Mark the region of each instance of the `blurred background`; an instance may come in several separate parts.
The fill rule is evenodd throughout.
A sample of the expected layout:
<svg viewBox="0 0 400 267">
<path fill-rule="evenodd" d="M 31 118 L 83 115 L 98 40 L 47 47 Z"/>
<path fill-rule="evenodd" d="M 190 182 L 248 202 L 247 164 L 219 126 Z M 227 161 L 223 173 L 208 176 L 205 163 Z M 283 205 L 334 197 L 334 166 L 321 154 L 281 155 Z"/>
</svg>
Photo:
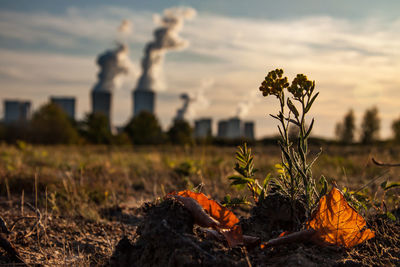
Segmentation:
<svg viewBox="0 0 400 267">
<path fill-rule="evenodd" d="M 253 1 L 249 4 L 241 1 L 89 1 L 3 1 L 0 10 L 0 90 L 2 121 L 2 139 L 9 141 L 20 139 L 41 143 L 74 143 L 78 142 L 105 143 L 116 142 L 151 143 L 164 142 L 168 137 L 159 137 L 167 132 L 178 130 L 197 138 L 216 137 L 223 139 L 254 139 L 271 138 L 277 134 L 275 123 L 267 114 L 276 112 L 276 98 L 263 98 L 258 88 L 268 71 L 282 67 L 290 82 L 299 72 L 316 81 L 316 90 L 321 93 L 310 114 L 316 119 L 313 136 L 326 139 L 347 140 L 344 132 L 352 130 L 351 142 L 362 141 L 368 115 L 374 130 L 372 139 L 386 140 L 395 138 L 396 131 L 400 131 L 398 100 L 400 96 L 400 19 L 398 12 L 400 5 L 396 0 L 380 3 L 373 1 L 338 1 L 323 4 L 316 0 L 294 1 Z M 133 121 L 142 111 L 149 112 L 141 120 L 155 132 L 152 140 L 139 140 L 137 127 L 146 132 L 137 120 Z M 72 127 L 59 123 L 62 119 L 53 114 L 53 121 L 42 118 L 49 113 L 56 113 L 47 103 L 53 103 L 67 115 Z M 56 140 L 61 134 L 54 134 L 58 126 L 74 136 Z M 111 138 L 121 133 L 125 134 L 117 142 Z"/>
</svg>

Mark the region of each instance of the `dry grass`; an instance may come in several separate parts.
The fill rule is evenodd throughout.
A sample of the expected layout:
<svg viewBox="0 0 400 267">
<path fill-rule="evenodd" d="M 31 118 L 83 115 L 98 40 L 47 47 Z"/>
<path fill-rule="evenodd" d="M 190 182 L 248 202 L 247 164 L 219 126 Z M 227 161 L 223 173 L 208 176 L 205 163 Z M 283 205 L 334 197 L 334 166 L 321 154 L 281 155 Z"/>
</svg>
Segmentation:
<svg viewBox="0 0 400 267">
<path fill-rule="evenodd" d="M 135 218 L 123 215 L 123 210 L 138 208 L 142 203 L 164 196 L 168 191 L 187 189 L 202 186 L 202 191 L 221 201 L 226 194 L 236 195 L 244 194 L 229 187 L 228 176 L 233 173 L 235 147 L 194 147 L 190 148 L 165 146 L 157 147 L 55 146 L 31 146 L 20 142 L 18 146 L 0 145 L 0 189 L 1 213 L 9 224 L 18 220 L 12 239 L 21 250 L 21 254 L 32 263 L 76 265 L 99 264 L 109 257 L 116 243 L 126 231 L 134 231 Z M 400 168 L 384 168 L 376 166 L 370 161 L 372 156 L 384 162 L 400 162 L 400 148 L 388 147 L 331 147 L 326 148 L 316 163 L 313 172 L 315 176 L 325 175 L 329 181 L 336 180 L 339 186 L 357 190 L 368 184 L 364 189 L 374 198 L 379 200 L 380 195 L 379 186 L 384 180 L 399 181 Z M 261 180 L 268 173 L 276 174 L 275 164 L 280 162 L 280 149 L 276 146 L 259 146 L 254 148 L 255 164 L 259 170 L 258 175 Z M 33 226 L 35 219 L 18 219 L 24 216 L 36 216 L 26 208 L 26 202 L 39 207 L 43 216 L 42 221 L 44 227 L 39 226 L 27 240 L 19 239 L 18 232 L 24 233 L 24 228 Z M 393 191 L 388 197 L 387 206 L 395 207 L 399 202 L 399 192 Z M 313 147 L 310 154 L 316 154 L 320 148 Z M 122 223 L 111 221 L 117 217 Z"/>
<path fill-rule="evenodd" d="M 124 202 L 141 204 L 145 201 L 160 197 L 172 190 L 190 189 L 202 184 L 204 192 L 218 199 L 229 193 L 234 195 L 238 193 L 230 189 L 226 177 L 233 173 L 233 169 L 235 148 L 203 147 L 186 148 L 178 147 L 114 147 L 98 146 L 74 147 L 68 146 L 34 147 L 24 144 L 16 147 L 3 145 L 0 148 L 0 194 L 9 198 L 20 198 L 22 193 L 27 197 L 36 197 L 41 207 L 47 206 L 49 211 L 56 214 L 67 212 L 71 215 L 78 215 L 90 219 L 99 219 L 98 208 L 114 206 Z M 376 192 L 380 183 L 388 179 L 392 181 L 399 180 L 400 168 L 384 168 L 376 166 L 370 161 L 373 156 L 384 162 L 400 162 L 398 148 L 328 147 L 316 163 L 313 171 L 316 178 L 324 174 L 328 180 L 336 180 L 340 186 L 356 190 L 375 178 L 378 178 L 366 187 L 371 193 Z M 261 179 L 269 173 L 276 174 L 274 165 L 280 161 L 280 152 L 276 146 L 260 147 L 254 149 L 256 168 Z M 313 148 L 310 154 L 315 154 L 320 148 Z"/>
</svg>

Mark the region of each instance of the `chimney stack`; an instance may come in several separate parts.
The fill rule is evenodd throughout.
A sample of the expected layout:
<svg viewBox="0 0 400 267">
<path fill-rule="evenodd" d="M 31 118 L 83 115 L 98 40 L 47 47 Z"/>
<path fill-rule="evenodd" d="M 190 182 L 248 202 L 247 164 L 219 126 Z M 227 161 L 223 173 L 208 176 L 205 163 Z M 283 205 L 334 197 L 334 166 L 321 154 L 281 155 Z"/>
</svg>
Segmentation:
<svg viewBox="0 0 400 267">
<path fill-rule="evenodd" d="M 111 126 L 111 109 L 112 93 L 108 91 L 100 91 L 93 90 L 91 94 L 92 100 L 92 113 L 97 113 L 102 114 L 106 116 L 109 122 L 110 128 Z"/>
<path fill-rule="evenodd" d="M 155 93 L 153 91 L 149 90 L 134 90 L 133 93 L 134 108 L 133 112 L 134 116 L 137 116 L 140 112 L 145 111 L 149 112 L 153 114 L 154 114 Z"/>
</svg>

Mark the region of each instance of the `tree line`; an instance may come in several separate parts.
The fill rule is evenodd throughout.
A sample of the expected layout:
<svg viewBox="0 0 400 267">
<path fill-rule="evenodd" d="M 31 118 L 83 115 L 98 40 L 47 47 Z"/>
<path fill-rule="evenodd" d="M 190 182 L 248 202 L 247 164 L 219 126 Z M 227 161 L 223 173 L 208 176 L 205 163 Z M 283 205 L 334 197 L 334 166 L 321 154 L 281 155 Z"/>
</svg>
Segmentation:
<svg viewBox="0 0 400 267">
<path fill-rule="evenodd" d="M 171 127 L 164 133 L 157 118 L 151 113 L 143 112 L 131 119 L 126 125 L 114 132 L 110 129 L 107 117 L 100 113 L 87 114 L 82 121 L 73 121 L 57 104 L 49 103 L 39 108 L 33 115 L 31 121 L 6 124 L 0 123 L 0 140 L 9 143 L 13 143 L 20 139 L 31 143 L 42 144 L 110 144 L 122 145 L 126 144 L 143 145 L 172 144 L 191 145 L 197 142 L 220 145 L 236 145 L 241 143 L 245 140 L 221 140 L 210 136 L 199 141 L 193 138 L 193 129 L 187 121 L 183 120 L 174 121 Z M 357 128 L 354 110 L 349 110 L 335 128 L 336 140 L 340 143 L 346 145 L 357 143 L 369 145 L 379 141 L 379 133 L 381 125 L 381 121 L 377 107 L 373 107 L 365 111 L 360 126 Z M 393 141 L 400 144 L 400 117 L 392 122 Z M 289 131 L 290 136 L 297 136 L 297 132 Z"/>
<path fill-rule="evenodd" d="M 358 143 L 362 144 L 367 145 L 373 144 L 380 140 L 381 119 L 380 117 L 378 108 L 376 106 L 368 109 L 364 112 L 361 123 L 357 129 L 355 115 L 353 110 L 351 109 L 346 113 L 342 120 L 336 124 L 335 130 L 335 134 L 338 141 L 343 144 L 351 144 Z M 400 143 L 400 117 L 392 122 L 392 140 L 396 143 Z"/>
<path fill-rule="evenodd" d="M 193 130 L 187 121 L 175 121 L 167 132 L 163 132 L 160 124 L 157 118 L 152 114 L 148 112 L 143 112 L 133 118 L 125 125 L 121 129 L 114 131 L 110 128 L 108 118 L 104 115 L 100 113 L 95 113 L 87 114 L 82 121 L 74 121 L 58 106 L 52 103 L 48 103 L 39 108 L 33 115 L 30 121 L 21 121 L 14 123 L 0 124 L 0 140 L 11 143 L 21 140 L 36 144 L 115 144 L 119 145 L 126 144 L 152 145 L 168 143 L 179 144 L 192 144 L 194 141 L 192 134 Z"/>
</svg>

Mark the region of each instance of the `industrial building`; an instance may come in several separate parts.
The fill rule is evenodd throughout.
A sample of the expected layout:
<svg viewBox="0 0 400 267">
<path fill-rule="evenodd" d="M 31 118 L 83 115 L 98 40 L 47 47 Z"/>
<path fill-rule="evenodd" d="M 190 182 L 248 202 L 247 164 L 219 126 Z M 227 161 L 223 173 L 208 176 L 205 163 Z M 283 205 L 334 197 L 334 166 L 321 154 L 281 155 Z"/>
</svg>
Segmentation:
<svg viewBox="0 0 400 267">
<path fill-rule="evenodd" d="M 244 138 L 252 140 L 254 139 L 254 122 L 250 121 L 246 122 L 242 122 L 239 117 L 234 117 L 227 120 L 222 120 L 218 122 L 218 135 L 216 135 L 220 138 L 233 139 Z"/>
<path fill-rule="evenodd" d="M 254 122 L 250 121 L 244 123 L 244 136 L 245 138 L 250 140 L 254 140 L 255 136 L 254 129 Z"/>
<path fill-rule="evenodd" d="M 226 138 L 227 136 L 227 126 L 228 122 L 226 120 L 222 120 L 218 122 L 218 124 L 217 137 L 222 138 Z"/>
<path fill-rule="evenodd" d="M 91 94 L 92 100 L 92 112 L 95 113 L 99 113 L 104 115 L 108 118 L 110 126 L 111 126 L 111 115 L 112 99 L 112 95 L 110 92 L 106 91 L 97 90 L 93 90 Z"/>
<path fill-rule="evenodd" d="M 137 116 L 140 112 L 145 111 L 149 112 L 153 114 L 155 113 L 154 109 L 155 105 L 155 94 L 152 90 L 148 90 L 137 89 L 133 91 L 133 104 L 134 102 L 133 109 L 133 116 Z"/>
<path fill-rule="evenodd" d="M 234 118 L 230 118 L 227 122 L 227 127 L 226 138 L 233 139 L 239 138 L 243 136 L 242 131 L 242 125 L 241 120 L 237 117 L 232 117 Z"/>
<path fill-rule="evenodd" d="M 75 107 L 76 101 L 74 97 L 57 97 L 54 96 L 50 97 L 50 102 L 60 107 L 68 116 L 70 118 L 73 120 L 75 120 Z"/>
<path fill-rule="evenodd" d="M 31 116 L 31 103 L 30 101 L 10 100 L 4 100 L 4 122 L 7 123 L 18 123 L 25 122 L 29 120 Z"/>
<path fill-rule="evenodd" d="M 210 118 L 200 118 L 202 119 L 195 120 L 195 125 L 194 134 L 195 138 L 206 138 L 212 136 L 212 119 Z"/>
</svg>

